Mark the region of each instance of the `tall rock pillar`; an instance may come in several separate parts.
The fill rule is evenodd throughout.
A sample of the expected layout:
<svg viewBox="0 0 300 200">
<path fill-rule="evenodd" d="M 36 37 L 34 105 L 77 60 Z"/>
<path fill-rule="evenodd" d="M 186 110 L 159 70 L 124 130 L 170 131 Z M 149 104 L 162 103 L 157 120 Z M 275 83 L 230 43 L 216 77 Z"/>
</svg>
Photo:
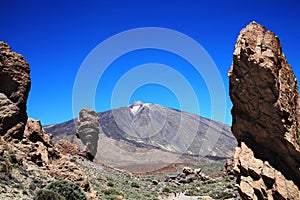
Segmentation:
<svg viewBox="0 0 300 200">
<path fill-rule="evenodd" d="M 78 117 L 77 124 L 77 131 L 76 136 L 80 138 L 82 142 L 85 146 L 85 150 L 80 154 L 82 154 L 90 160 L 93 161 L 94 157 L 96 156 L 98 144 L 99 134 L 99 118 L 96 112 L 92 110 L 85 108 L 83 108 L 80 112 Z"/>
<path fill-rule="evenodd" d="M 27 120 L 26 104 L 31 84 L 30 73 L 30 68 L 23 56 L 12 51 L 7 43 L 3 42 L 0 42 L 0 136 L 4 136 L 5 139 L 9 139 L 13 138 L 20 139 L 22 138 Z"/>
<path fill-rule="evenodd" d="M 238 142 L 238 146 L 235 153 L 235 170 L 240 188 L 240 194 L 243 199 L 300 199 L 299 193 L 300 181 L 300 158 L 299 101 L 298 86 L 295 76 L 282 51 L 281 44 L 278 37 L 272 32 L 267 30 L 262 26 L 254 22 L 252 22 L 240 32 L 235 47 L 232 66 L 229 72 L 230 84 L 230 97 L 233 103 L 232 114 L 232 131 Z"/>
</svg>

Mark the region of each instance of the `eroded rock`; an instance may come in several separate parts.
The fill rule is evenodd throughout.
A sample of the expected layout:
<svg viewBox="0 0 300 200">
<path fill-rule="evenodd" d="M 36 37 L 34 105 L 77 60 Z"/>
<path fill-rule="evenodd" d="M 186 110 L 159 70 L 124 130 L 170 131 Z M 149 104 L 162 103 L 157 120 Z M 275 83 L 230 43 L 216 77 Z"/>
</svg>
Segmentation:
<svg viewBox="0 0 300 200">
<path fill-rule="evenodd" d="M 60 140 L 56 142 L 55 141 L 55 146 L 62 154 L 66 155 L 68 154 L 73 155 L 77 155 L 79 152 L 79 147 L 77 145 L 65 140 Z"/>
<path fill-rule="evenodd" d="M 232 114 L 233 119 L 232 126 L 232 131 L 238 142 L 235 155 L 235 172 L 238 178 L 238 182 L 240 186 L 240 194 L 243 199 L 299 199 L 300 173 L 300 157 L 299 102 L 298 85 L 295 76 L 282 51 L 281 44 L 277 36 L 272 32 L 267 30 L 262 26 L 253 22 L 241 31 L 236 43 L 233 58 L 233 63 L 229 72 L 230 84 L 230 97 L 233 103 Z"/>
<path fill-rule="evenodd" d="M 234 159 L 232 159 L 228 158 L 226 161 L 226 162 L 223 169 L 223 177 L 229 178 L 230 179 L 234 179 Z"/>
<path fill-rule="evenodd" d="M 9 159 L 31 174 L 35 174 L 36 177 L 41 176 L 51 179 L 67 179 L 77 184 L 83 188 L 89 199 L 96 199 L 96 195 L 92 188 L 85 173 L 75 163 L 71 162 L 55 148 L 51 140 L 51 135 L 45 132 L 41 125 L 40 121 L 27 118 L 26 107 L 26 103 L 30 87 L 30 79 L 29 75 L 30 69 L 28 64 L 22 56 L 16 53 L 11 51 L 10 47 L 4 42 L 0 42 L 0 154 L 1 158 Z M 20 199 L 17 197 L 2 196 L 0 192 L 0 199 Z M 0 166 L 0 171 L 7 170 Z"/>
<path fill-rule="evenodd" d="M 11 50 L 7 43 L 4 42 L 0 42 L 0 136 L 5 136 L 5 138 L 15 138 L 19 139 L 23 137 L 23 134 L 27 119 L 26 104 L 31 83 L 30 76 L 30 69 L 28 64 L 22 55 L 16 53 Z"/>
<path fill-rule="evenodd" d="M 93 160 L 96 155 L 98 146 L 99 132 L 99 119 L 98 115 L 95 111 L 85 108 L 83 108 L 80 112 L 78 117 L 77 124 L 77 130 L 76 136 L 80 138 L 82 142 L 86 147 L 81 153 L 82 155 L 86 157 L 90 160 L 93 161 Z"/>
<path fill-rule="evenodd" d="M 167 176 L 165 180 L 165 182 L 174 183 L 175 185 L 179 185 L 189 183 L 196 181 L 205 181 L 211 179 L 203 173 L 201 169 L 202 168 L 193 169 L 189 167 L 184 167 L 182 171 L 183 172 L 173 176 Z"/>
</svg>

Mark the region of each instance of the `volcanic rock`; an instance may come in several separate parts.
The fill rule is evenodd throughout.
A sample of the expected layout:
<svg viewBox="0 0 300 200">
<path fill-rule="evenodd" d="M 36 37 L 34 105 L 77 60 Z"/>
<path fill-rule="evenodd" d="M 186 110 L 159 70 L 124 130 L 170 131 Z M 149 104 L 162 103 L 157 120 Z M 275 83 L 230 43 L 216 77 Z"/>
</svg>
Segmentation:
<svg viewBox="0 0 300 200">
<path fill-rule="evenodd" d="M 87 176 L 75 163 L 71 162 L 55 148 L 51 140 L 52 135 L 45 132 L 41 125 L 40 121 L 32 119 L 27 119 L 26 107 L 26 103 L 30 87 L 30 79 L 29 75 L 30 69 L 28 64 L 22 56 L 11 51 L 9 46 L 6 43 L 0 42 L 0 158 L 6 161 L 8 157 L 14 163 L 27 172 L 33 174 L 37 177 L 42 176 L 46 179 L 53 180 L 54 178 L 59 179 L 67 179 L 79 185 L 86 193 L 89 199 L 96 199 L 95 194 L 89 183 Z M 13 199 L 5 194 L 0 193 L 0 199 Z M 10 177 L 13 177 L 12 170 L 9 170 Z M 3 165 L 10 167 L 9 165 Z M 17 197 L 15 199 L 21 199 Z"/>
<path fill-rule="evenodd" d="M 182 171 L 183 172 L 173 176 L 167 176 L 165 180 L 165 182 L 173 183 L 176 185 L 184 184 L 189 183 L 196 181 L 205 181 L 211 179 L 203 173 L 200 171 L 202 171 L 201 168 L 195 169 L 193 170 L 189 167 L 184 167 Z"/>
<path fill-rule="evenodd" d="M 94 158 L 97 152 L 98 143 L 99 135 L 99 119 L 98 115 L 95 111 L 85 108 L 83 108 L 80 112 L 78 117 L 77 124 L 77 131 L 76 136 L 78 136 L 86 147 L 86 149 L 81 153 L 84 153 L 86 157 L 92 161 L 93 161 Z"/>
<path fill-rule="evenodd" d="M 0 136 L 5 136 L 5 138 L 14 138 L 21 139 L 23 135 L 27 119 L 26 104 L 27 99 L 31 84 L 30 75 L 30 69 L 28 64 L 22 55 L 16 53 L 11 50 L 7 43 L 3 42 L 0 42 Z"/>
<path fill-rule="evenodd" d="M 43 143 L 46 147 L 51 146 L 51 140 L 52 136 L 51 134 L 47 134 L 43 129 L 40 121 L 29 118 L 27 121 L 27 122 L 24 133 L 25 138 L 28 138 L 30 141 L 35 143 L 39 141 Z"/>
<path fill-rule="evenodd" d="M 226 161 L 226 162 L 223 169 L 223 177 L 228 177 L 230 179 L 234 179 L 234 159 L 232 159 L 228 158 Z"/>
<path fill-rule="evenodd" d="M 230 97 L 233 103 L 232 114 L 233 119 L 232 126 L 232 131 L 238 142 L 235 155 L 235 172 L 237 176 L 240 187 L 240 194 L 243 199 L 299 199 L 300 175 L 300 142 L 299 119 L 299 98 L 297 81 L 291 67 L 288 63 L 282 51 L 281 44 L 278 37 L 272 32 L 267 30 L 262 26 L 253 22 L 241 31 L 236 43 L 233 58 L 233 63 L 229 72 L 230 84 Z"/>
<path fill-rule="evenodd" d="M 77 155 L 79 152 L 79 147 L 77 145 L 65 140 L 60 140 L 54 143 L 55 147 L 63 154 L 66 155 L 68 154 L 73 155 Z"/>
</svg>

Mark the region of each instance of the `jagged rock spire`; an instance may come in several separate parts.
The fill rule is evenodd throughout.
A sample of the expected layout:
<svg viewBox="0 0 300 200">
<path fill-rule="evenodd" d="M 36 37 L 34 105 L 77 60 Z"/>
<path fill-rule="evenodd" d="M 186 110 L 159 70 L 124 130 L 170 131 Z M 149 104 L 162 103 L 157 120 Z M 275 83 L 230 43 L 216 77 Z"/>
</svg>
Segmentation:
<svg viewBox="0 0 300 200">
<path fill-rule="evenodd" d="M 235 169 L 240 187 L 240 192 L 243 199 L 299 199 L 300 173 L 300 150 L 299 113 L 299 98 L 297 81 L 291 67 L 288 63 L 282 51 L 281 44 L 278 37 L 272 32 L 267 30 L 256 22 L 252 22 L 245 28 L 241 31 L 236 43 L 233 58 L 233 63 L 229 72 L 230 84 L 230 97 L 233 103 L 232 114 L 233 119 L 232 126 L 232 131 L 238 141 L 238 145 L 235 155 Z"/>
</svg>

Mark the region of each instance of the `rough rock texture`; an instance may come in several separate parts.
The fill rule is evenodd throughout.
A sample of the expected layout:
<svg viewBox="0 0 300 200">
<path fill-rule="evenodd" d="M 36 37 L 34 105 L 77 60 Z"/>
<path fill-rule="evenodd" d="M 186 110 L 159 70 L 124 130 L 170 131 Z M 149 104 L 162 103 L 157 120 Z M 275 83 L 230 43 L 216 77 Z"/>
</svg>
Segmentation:
<svg viewBox="0 0 300 200">
<path fill-rule="evenodd" d="M 13 167 L 4 163 L 9 163 L 7 160 L 13 161 L 15 168 L 20 170 L 9 169 L 4 170 L 10 174 L 8 178 L 16 180 L 22 175 L 15 175 L 23 169 L 23 174 L 31 174 L 34 178 L 41 177 L 46 180 L 61 179 L 67 179 L 79 185 L 86 193 L 89 199 L 96 199 L 95 194 L 89 183 L 87 176 L 75 163 L 71 162 L 55 148 L 51 141 L 52 135 L 45 132 L 41 125 L 40 121 L 32 119 L 27 119 L 26 108 L 26 102 L 30 87 L 29 66 L 22 56 L 11 51 L 9 47 L 6 43 L 0 42 L 0 154 L 1 166 Z M 0 199 L 21 199 L 10 192 L 2 192 L 10 190 L 9 184 L 6 184 L 6 189 L 0 192 Z M 32 195 L 24 191 L 28 188 L 23 187 L 23 194 Z M 33 191 L 36 187 L 30 186 Z M 16 173 L 11 172 L 16 171 Z"/>
<path fill-rule="evenodd" d="M 69 161 L 67 157 L 60 153 L 57 148 L 53 145 L 51 139 L 51 135 L 45 132 L 42 128 L 40 121 L 35 120 L 29 118 L 26 125 L 22 140 L 14 139 L 10 142 L 9 141 L 1 140 L 0 144 L 1 150 L 8 153 L 8 155 L 15 155 L 14 159 L 18 166 L 30 174 L 34 174 L 35 179 L 43 177 L 42 180 L 64 179 L 69 180 L 79 185 L 86 193 L 88 199 L 96 199 L 95 193 L 91 187 L 87 177 L 83 170 L 82 170 L 74 163 Z M 2 196 L 0 194 L 0 199 L 2 198 L 19 199 L 11 196 L 4 196 L 9 194 L 8 192 Z M 0 153 L 0 157 L 2 157 L 1 152 Z"/>
<path fill-rule="evenodd" d="M 234 179 L 234 168 L 235 164 L 234 163 L 234 159 L 232 159 L 228 158 L 226 161 L 226 162 L 223 169 L 223 177 L 229 178 L 230 179 Z"/>
<path fill-rule="evenodd" d="M 189 167 L 184 167 L 182 171 L 182 173 L 180 173 L 174 176 L 170 176 L 166 177 L 165 182 L 174 183 L 175 185 L 179 185 L 189 183 L 196 181 L 204 181 L 209 180 L 209 177 L 207 176 L 203 173 L 201 168 L 194 169 L 194 170 Z"/>
<path fill-rule="evenodd" d="M 27 118 L 26 107 L 26 103 L 31 84 L 30 75 L 30 69 L 28 64 L 25 60 L 23 56 L 12 51 L 8 45 L 4 42 L 0 42 L 0 136 L 5 135 L 5 138 L 22 138 Z"/>
<path fill-rule="evenodd" d="M 77 124 L 77 131 L 76 136 L 78 136 L 86 147 L 86 149 L 82 152 L 86 157 L 92 161 L 96 155 L 97 151 L 99 135 L 99 118 L 96 112 L 92 110 L 85 108 L 83 108 L 80 112 L 78 117 Z"/>
<path fill-rule="evenodd" d="M 60 140 L 54 143 L 55 147 L 63 154 L 66 155 L 68 154 L 73 155 L 77 155 L 79 152 L 79 147 L 77 145 L 65 140 Z"/>
<path fill-rule="evenodd" d="M 28 118 L 26 126 L 24 136 L 25 136 L 21 142 L 15 144 L 18 150 L 17 154 L 24 154 L 19 156 L 28 166 L 31 169 L 39 170 L 38 167 L 41 167 L 42 170 L 48 170 L 53 174 L 55 174 L 62 179 L 67 179 L 73 181 L 79 185 L 87 191 L 89 190 L 89 183 L 87 177 L 75 164 L 70 162 L 55 148 L 51 141 L 51 135 L 45 132 L 42 128 L 40 121 Z"/>
<path fill-rule="evenodd" d="M 253 22 L 241 31 L 236 43 L 233 58 L 233 63 L 229 72 L 230 84 L 230 97 L 233 103 L 232 114 L 233 118 L 232 127 L 232 131 L 238 142 L 235 155 L 235 171 L 238 177 L 238 182 L 240 186 L 240 193 L 243 199 L 299 199 L 300 175 L 300 157 L 299 104 L 298 85 L 291 67 L 288 63 L 282 51 L 281 45 L 277 36 L 273 33 L 257 23 Z"/>
</svg>

